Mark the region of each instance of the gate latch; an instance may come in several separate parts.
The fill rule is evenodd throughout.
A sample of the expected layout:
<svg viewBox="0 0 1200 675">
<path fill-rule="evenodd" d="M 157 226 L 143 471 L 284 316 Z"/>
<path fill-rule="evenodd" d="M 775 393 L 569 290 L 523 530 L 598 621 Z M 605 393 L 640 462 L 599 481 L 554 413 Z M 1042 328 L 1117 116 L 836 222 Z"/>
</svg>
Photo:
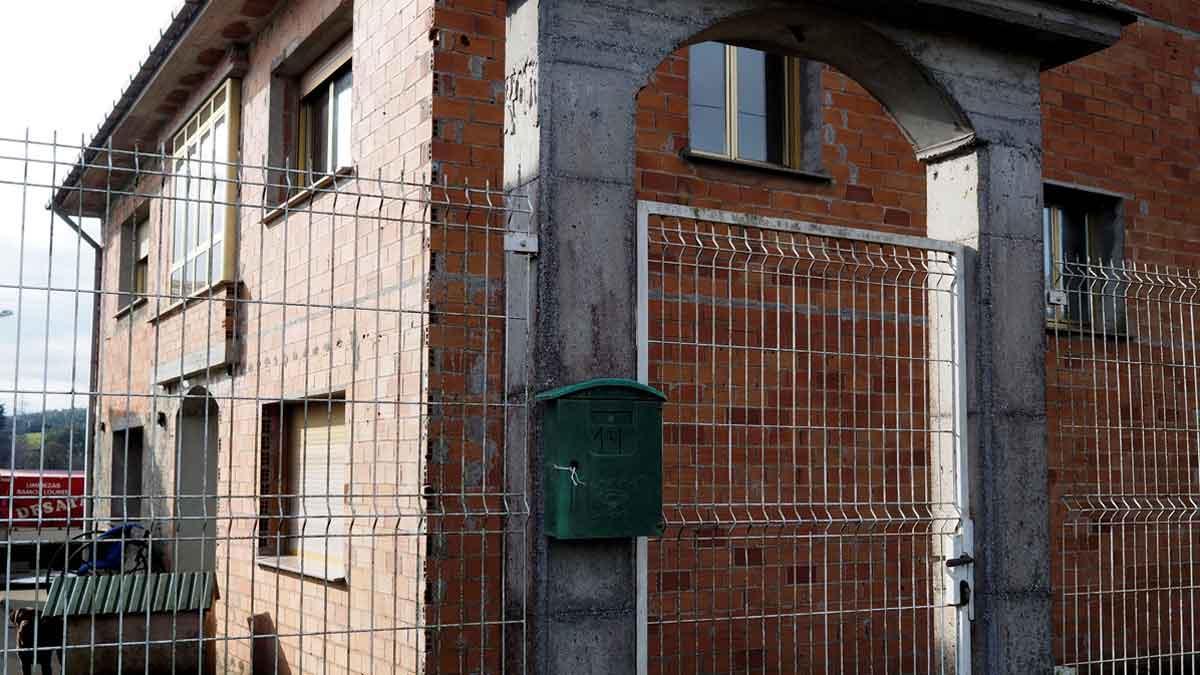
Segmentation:
<svg viewBox="0 0 1200 675">
<path fill-rule="evenodd" d="M 944 560 L 944 580 L 948 605 L 965 609 L 968 619 L 974 619 L 974 608 L 971 598 L 974 581 L 974 567 L 975 559 L 972 554 L 973 550 L 973 524 L 970 518 L 963 518 L 957 531 L 950 537 L 948 555 L 953 555 Z"/>
<path fill-rule="evenodd" d="M 963 553 L 954 558 L 948 559 L 945 563 L 947 567 L 952 568 L 972 564 L 974 561 L 973 557 L 967 553 Z"/>
</svg>

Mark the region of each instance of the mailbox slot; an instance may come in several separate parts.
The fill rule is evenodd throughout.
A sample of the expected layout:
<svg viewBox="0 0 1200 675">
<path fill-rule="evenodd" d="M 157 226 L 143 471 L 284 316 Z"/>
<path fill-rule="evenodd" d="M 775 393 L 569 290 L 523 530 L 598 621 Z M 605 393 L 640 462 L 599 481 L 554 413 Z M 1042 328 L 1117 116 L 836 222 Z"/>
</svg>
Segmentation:
<svg viewBox="0 0 1200 675">
<path fill-rule="evenodd" d="M 662 407 L 665 397 L 658 391 L 634 381 L 621 379 L 596 379 L 538 394 L 537 398 L 544 403 L 543 428 L 545 443 L 545 506 L 547 535 L 562 539 L 624 538 L 661 535 L 662 499 Z"/>
</svg>

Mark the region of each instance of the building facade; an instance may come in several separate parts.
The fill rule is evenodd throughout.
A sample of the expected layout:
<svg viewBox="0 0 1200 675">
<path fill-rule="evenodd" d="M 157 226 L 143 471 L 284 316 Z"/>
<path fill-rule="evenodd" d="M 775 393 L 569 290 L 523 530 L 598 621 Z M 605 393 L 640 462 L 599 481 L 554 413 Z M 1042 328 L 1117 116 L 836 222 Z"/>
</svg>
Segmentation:
<svg viewBox="0 0 1200 675">
<path fill-rule="evenodd" d="M 836 48 L 840 15 L 789 24 L 792 51 L 764 23 L 738 27 L 749 9 L 633 7 L 613 12 L 498 0 L 189 0 L 56 198 L 61 212 L 104 219 L 97 378 L 98 422 L 91 477 L 97 518 L 145 522 L 168 545 L 175 569 L 216 571 L 219 595 L 212 617 L 218 671 L 261 672 L 482 672 L 622 663 L 627 650 L 652 672 L 930 671 L 956 668 L 953 594 L 935 582 L 960 523 L 937 482 L 939 430 L 938 293 L 968 294 L 934 282 L 951 263 L 896 235 L 947 241 L 980 252 L 982 269 L 1020 268 L 1023 298 L 1020 367 L 1046 370 L 1030 388 L 997 395 L 997 410 L 1026 398 L 1049 433 L 975 458 L 983 469 L 1033 460 L 1028 512 L 1016 496 L 992 520 L 977 508 L 980 530 L 1003 520 L 1030 538 L 980 537 L 1031 564 L 994 557 L 989 613 L 1051 621 L 1054 640 L 1026 648 L 975 636 L 1006 673 L 1046 659 L 1087 672 L 1113 662 L 1188 664 L 1198 651 L 1194 624 L 1170 618 L 1192 608 L 1194 591 L 1170 592 L 1194 573 L 1192 531 L 1186 522 L 1114 545 L 1077 495 L 1193 494 L 1191 373 L 1182 331 L 1106 351 L 1094 347 L 1151 315 L 1083 289 L 1096 273 L 1069 269 L 1082 260 L 1124 275 L 1131 264 L 1196 268 L 1200 239 L 1193 214 L 1200 195 L 1200 6 L 1190 2 L 1071 3 L 1057 24 L 1022 24 L 1012 35 L 1050 41 L 1007 47 L 968 9 L 961 32 L 929 6 L 914 16 L 852 14 L 870 33 L 858 61 Z M 540 536 L 538 438 L 526 413 L 530 393 L 582 374 L 636 377 L 629 354 L 560 327 L 583 324 L 634 344 L 634 309 L 611 278 L 638 278 L 646 285 L 644 379 L 667 395 L 664 459 L 667 537 L 647 545 L 638 582 L 633 547 L 569 547 Z M 935 86 L 877 74 L 892 63 L 871 51 L 884 34 L 934 73 L 970 72 L 971 86 L 944 77 L 965 111 L 958 120 L 897 90 Z M 1078 410 L 1097 406 L 1106 362 L 1137 392 L 1159 392 L 1160 427 L 1140 412 L 1115 433 Z M 586 181 L 634 189 L 607 217 L 618 222 L 645 204 L 646 269 L 629 256 L 602 270 L 590 260 L 635 248 L 636 229 L 600 231 L 579 242 L 547 228 L 586 228 L 615 198 Z M 989 152 L 997 175 L 1020 175 L 977 201 L 983 215 L 954 212 L 945 182 L 971 152 Z M 596 98 L 625 96 L 613 31 L 637 36 L 669 15 L 672 29 L 628 60 L 657 63 L 625 102 L 589 108 Z M 1163 478 L 1127 484 L 1095 467 L 1115 456 L 1114 437 L 1134 448 L 1162 439 Z M 1008 253 L 946 224 L 996 216 L 1005 199 L 1033 215 Z M 593 19 L 596 66 L 566 78 L 571 20 L 584 32 Z M 589 564 L 612 569 L 613 598 L 556 587 Z M 1100 550 L 1129 555 L 1130 577 L 1080 578 Z M 886 234 L 881 244 L 841 244 L 823 225 Z M 972 346 L 945 361 L 1006 370 L 1005 352 L 981 358 Z M 971 432 L 986 438 L 991 409 L 971 398 Z M 611 109 L 632 118 L 632 145 L 616 138 Z M 535 270 L 519 233 L 543 239 Z M 1000 609 L 1005 592 L 1036 598 L 1018 610 Z M 1066 374 L 1071 358 L 1091 364 L 1082 380 Z M 784 238 L 776 220 L 814 225 Z M 1191 312 L 1183 297 L 1153 315 Z M 937 35 L 925 53 L 910 35 Z M 991 500 L 986 476 L 972 490 Z M 1036 178 L 1004 166 L 1037 167 Z"/>
</svg>

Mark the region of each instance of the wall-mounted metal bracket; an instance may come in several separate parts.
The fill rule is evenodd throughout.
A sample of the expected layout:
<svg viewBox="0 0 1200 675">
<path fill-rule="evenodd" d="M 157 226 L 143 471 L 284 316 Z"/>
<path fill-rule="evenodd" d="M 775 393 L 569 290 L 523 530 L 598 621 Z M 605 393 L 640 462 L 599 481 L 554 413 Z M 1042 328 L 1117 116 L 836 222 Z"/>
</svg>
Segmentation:
<svg viewBox="0 0 1200 675">
<path fill-rule="evenodd" d="M 504 247 L 506 252 L 520 253 L 531 255 L 537 255 L 538 251 L 538 239 L 536 234 L 523 232 L 507 232 L 504 237 Z"/>
</svg>

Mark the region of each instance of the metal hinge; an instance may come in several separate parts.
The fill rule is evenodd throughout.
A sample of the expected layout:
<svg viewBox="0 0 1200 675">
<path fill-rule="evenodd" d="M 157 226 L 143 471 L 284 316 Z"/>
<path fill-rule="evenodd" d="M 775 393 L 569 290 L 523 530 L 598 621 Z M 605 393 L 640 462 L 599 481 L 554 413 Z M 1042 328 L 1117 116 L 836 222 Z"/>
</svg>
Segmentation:
<svg viewBox="0 0 1200 675">
<path fill-rule="evenodd" d="M 507 232 L 504 237 L 504 248 L 506 252 L 510 252 L 531 255 L 537 255 L 538 251 L 538 239 L 536 233 L 518 232 Z"/>
<path fill-rule="evenodd" d="M 1068 296 L 1066 291 L 1062 290 L 1053 290 L 1046 290 L 1046 301 L 1047 305 L 1057 307 L 1066 307 L 1068 304 Z"/>
</svg>

